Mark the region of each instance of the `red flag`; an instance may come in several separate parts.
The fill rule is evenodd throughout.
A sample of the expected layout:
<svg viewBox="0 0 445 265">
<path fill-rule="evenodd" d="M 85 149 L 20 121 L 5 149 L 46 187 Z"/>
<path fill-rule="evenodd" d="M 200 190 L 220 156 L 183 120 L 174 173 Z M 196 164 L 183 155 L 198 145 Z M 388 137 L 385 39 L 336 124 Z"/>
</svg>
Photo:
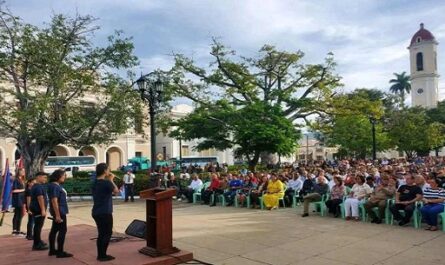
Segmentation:
<svg viewBox="0 0 445 265">
<path fill-rule="evenodd" d="M 18 161 L 17 165 L 17 169 L 21 169 L 24 168 L 24 163 L 23 158 L 21 155 L 20 158 Z"/>
</svg>

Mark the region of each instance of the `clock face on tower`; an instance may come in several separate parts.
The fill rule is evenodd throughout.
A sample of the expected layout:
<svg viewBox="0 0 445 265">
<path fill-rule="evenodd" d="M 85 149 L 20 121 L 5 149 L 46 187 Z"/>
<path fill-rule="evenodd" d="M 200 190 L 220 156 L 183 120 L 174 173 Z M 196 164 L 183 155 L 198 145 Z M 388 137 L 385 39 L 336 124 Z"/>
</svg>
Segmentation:
<svg viewBox="0 0 445 265">
<path fill-rule="evenodd" d="M 417 88 L 417 93 L 420 94 L 421 94 L 425 91 L 421 88 L 419 88 L 418 90 Z"/>
</svg>

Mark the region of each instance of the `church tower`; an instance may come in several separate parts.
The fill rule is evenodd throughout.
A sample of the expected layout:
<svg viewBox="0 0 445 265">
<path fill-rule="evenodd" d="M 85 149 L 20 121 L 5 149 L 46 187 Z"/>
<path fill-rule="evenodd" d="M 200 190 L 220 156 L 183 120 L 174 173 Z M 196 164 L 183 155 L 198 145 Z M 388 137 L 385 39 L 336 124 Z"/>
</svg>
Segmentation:
<svg viewBox="0 0 445 265">
<path fill-rule="evenodd" d="M 433 108 L 437 106 L 438 98 L 438 79 L 439 77 L 437 67 L 437 47 L 438 43 L 430 31 L 426 30 L 423 23 L 421 23 L 420 28 L 414 35 L 411 40 L 410 46 L 408 48 L 410 52 L 411 89 L 412 102 L 412 106 L 420 106 L 428 108 Z"/>
</svg>

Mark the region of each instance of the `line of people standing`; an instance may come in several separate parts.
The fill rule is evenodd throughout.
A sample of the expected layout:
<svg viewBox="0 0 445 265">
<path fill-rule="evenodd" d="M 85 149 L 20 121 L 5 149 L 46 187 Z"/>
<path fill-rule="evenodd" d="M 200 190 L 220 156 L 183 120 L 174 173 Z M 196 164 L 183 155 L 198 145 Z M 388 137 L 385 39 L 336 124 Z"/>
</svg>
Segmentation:
<svg viewBox="0 0 445 265">
<path fill-rule="evenodd" d="M 21 231 L 21 224 L 22 218 L 27 212 L 28 220 L 26 238 L 33 241 L 32 251 L 41 251 L 48 250 L 48 255 L 60 258 L 66 258 L 73 257 L 73 254 L 69 253 L 64 250 L 65 240 L 67 232 L 67 216 L 69 212 L 67 200 L 67 193 L 62 185 L 66 178 L 66 173 L 63 169 L 55 170 L 49 177 L 49 183 L 47 183 L 48 174 L 39 171 L 34 177 L 27 180 L 25 189 L 25 172 L 21 168 L 13 181 L 12 198 L 12 206 L 14 207 L 13 226 L 13 235 L 25 235 Z M 97 244 L 97 261 L 109 261 L 115 259 L 113 256 L 107 254 L 108 246 L 111 238 L 113 225 L 113 218 L 112 214 L 113 210 L 112 198 L 113 194 L 117 194 L 119 191 L 114 181 L 114 176 L 110 171 L 109 167 L 104 163 L 96 165 L 96 178 L 93 183 L 92 188 L 93 201 L 92 216 L 96 224 L 98 232 Z M 49 244 L 42 240 L 41 234 L 45 221 L 47 217 L 53 221 L 50 229 L 48 240 Z M 49 211 L 51 217 L 47 216 Z"/>
</svg>

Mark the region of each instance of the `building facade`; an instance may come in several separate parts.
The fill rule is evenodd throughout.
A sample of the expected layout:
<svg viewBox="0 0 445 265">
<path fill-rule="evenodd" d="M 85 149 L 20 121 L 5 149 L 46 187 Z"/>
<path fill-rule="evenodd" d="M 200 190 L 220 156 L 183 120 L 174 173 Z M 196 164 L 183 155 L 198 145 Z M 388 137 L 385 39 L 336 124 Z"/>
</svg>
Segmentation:
<svg viewBox="0 0 445 265">
<path fill-rule="evenodd" d="M 130 132 L 120 136 L 110 144 L 106 145 L 96 145 L 86 146 L 79 149 L 64 145 L 60 145 L 53 149 L 50 155 L 55 156 L 82 156 L 91 155 L 95 157 L 97 163 L 106 162 L 112 170 L 116 170 L 126 163 L 128 159 L 137 156 L 143 156 L 150 157 L 150 139 L 145 136 Z M 4 138 L 0 137 L 0 168 L 2 173 L 5 167 L 6 159 L 8 159 L 10 164 L 9 166 L 13 169 L 15 165 L 15 161 L 19 159 L 20 155 L 17 149 L 15 139 L 9 138 Z"/>
<path fill-rule="evenodd" d="M 331 160 L 335 159 L 335 155 L 338 151 L 338 147 L 330 147 L 324 146 L 321 142 L 314 138 L 310 138 L 309 135 L 305 135 L 299 142 L 299 146 L 296 152 L 296 161 L 301 161 L 324 160 Z"/>
<path fill-rule="evenodd" d="M 215 156 L 218 158 L 218 162 L 221 163 L 233 164 L 234 160 L 233 151 L 232 149 L 228 149 L 223 151 L 212 149 L 200 151 L 195 150 L 195 148 L 198 144 L 199 140 L 186 141 L 174 139 L 161 133 L 156 136 L 156 151 L 159 157 L 167 160 L 173 158 L 179 158 L 181 154 L 183 157 L 190 156 Z M 189 105 L 184 104 L 180 104 L 172 108 L 170 114 L 172 119 L 178 119 L 182 118 L 186 116 L 193 111 L 193 107 Z"/>
</svg>

